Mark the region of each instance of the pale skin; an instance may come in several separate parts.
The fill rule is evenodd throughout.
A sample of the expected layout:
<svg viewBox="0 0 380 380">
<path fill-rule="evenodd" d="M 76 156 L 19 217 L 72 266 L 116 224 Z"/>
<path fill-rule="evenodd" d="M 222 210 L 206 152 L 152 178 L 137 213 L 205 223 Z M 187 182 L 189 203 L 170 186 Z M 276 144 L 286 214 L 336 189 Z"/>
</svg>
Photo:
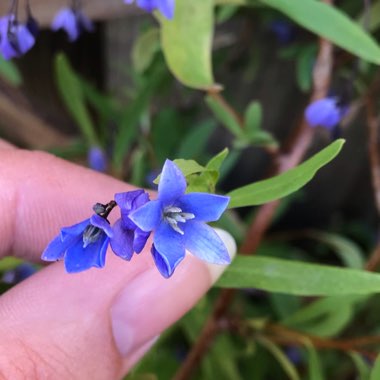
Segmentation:
<svg viewBox="0 0 380 380">
<path fill-rule="evenodd" d="M 66 274 L 62 262 L 53 263 L 11 289 L 0 297 L 0 379 L 43 379 L 108 379 L 121 379 L 155 342 L 157 336 L 177 320 L 203 296 L 222 269 L 208 266 L 192 256 L 187 256 L 169 280 L 164 279 L 154 266 L 148 247 L 139 255 L 135 255 L 131 262 L 122 261 L 109 250 L 107 254 L 106 267 L 102 269 L 93 269 L 77 274 Z M 106 203 L 118 192 L 133 190 L 132 186 L 110 177 L 73 164 L 44 153 L 19 150 L 0 139 L 0 202 L 2 209 L 0 221 L 0 257 L 12 255 L 40 263 L 40 255 L 47 243 L 58 234 L 61 227 L 72 225 L 89 217 L 92 212 L 92 205 L 97 202 Z M 120 216 L 116 209 L 110 218 L 112 222 Z"/>
</svg>

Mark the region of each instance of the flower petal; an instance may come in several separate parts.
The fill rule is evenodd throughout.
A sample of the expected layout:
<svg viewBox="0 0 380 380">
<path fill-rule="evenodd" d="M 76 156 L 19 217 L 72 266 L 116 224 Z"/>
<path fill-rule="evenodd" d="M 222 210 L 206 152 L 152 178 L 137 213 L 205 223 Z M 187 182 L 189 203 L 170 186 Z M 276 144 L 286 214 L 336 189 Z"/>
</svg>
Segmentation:
<svg viewBox="0 0 380 380">
<path fill-rule="evenodd" d="M 74 273 L 83 271 L 88 269 L 92 267 L 103 267 L 105 263 L 105 255 L 109 239 L 104 232 L 101 237 L 95 242 L 90 244 L 83 249 L 83 240 L 78 238 L 78 241 L 72 246 L 67 249 L 65 259 L 65 268 L 68 273 Z"/>
<path fill-rule="evenodd" d="M 41 259 L 47 261 L 54 261 L 59 260 L 63 258 L 66 250 L 72 242 L 73 241 L 69 239 L 63 242 L 60 235 L 59 235 L 49 243 L 50 244 L 46 247 L 41 256 Z"/>
<path fill-rule="evenodd" d="M 312 103 L 306 108 L 305 113 L 305 117 L 309 124 L 313 127 L 318 126 L 322 126 L 326 128 L 332 128 L 340 122 L 341 116 L 340 108 L 337 106 L 336 99 L 332 98 L 324 98 L 316 101 Z"/>
<path fill-rule="evenodd" d="M 113 251 L 116 255 L 126 260 L 130 260 L 133 255 L 133 242 L 134 234 L 132 230 L 127 230 L 122 227 L 121 218 L 113 225 L 113 236 L 110 240 L 110 244 Z"/>
<path fill-rule="evenodd" d="M 185 193 L 186 187 L 186 181 L 184 176 L 180 169 L 171 160 L 166 160 L 164 165 L 162 171 L 158 187 L 158 199 L 162 202 L 164 206 L 173 204 L 175 200 L 176 200 Z"/>
<path fill-rule="evenodd" d="M 138 228 L 136 228 L 134 232 L 133 249 L 137 254 L 141 252 L 145 246 L 148 238 L 149 238 L 150 234 L 150 232 L 145 232 Z"/>
<path fill-rule="evenodd" d="M 226 247 L 223 242 L 214 230 L 209 226 L 201 222 L 189 221 L 185 225 L 184 230 L 185 246 L 187 250 L 195 256 L 209 263 L 216 264 L 229 264 L 231 260 Z"/>
<path fill-rule="evenodd" d="M 106 219 L 96 214 L 95 214 L 91 216 L 90 221 L 90 222 L 92 225 L 101 229 L 105 232 L 108 237 L 112 237 L 113 236 L 113 232 L 112 228 L 109 223 Z"/>
<path fill-rule="evenodd" d="M 172 229 L 169 224 L 165 223 L 165 222 L 160 224 L 155 233 L 154 238 L 154 244 L 155 248 L 154 253 L 152 252 L 154 259 L 155 257 L 156 264 L 160 272 L 166 277 L 171 276 L 175 269 L 178 264 L 182 261 L 185 256 L 184 240 L 182 235 Z"/>
<path fill-rule="evenodd" d="M 169 278 L 174 272 L 176 266 L 183 260 L 184 256 L 183 257 L 178 259 L 178 260 L 173 267 L 165 256 L 161 255 L 155 247 L 156 246 L 152 245 L 151 252 L 155 262 L 155 264 L 160 273 L 166 278 Z"/>
<path fill-rule="evenodd" d="M 218 220 L 227 207 L 229 202 L 230 198 L 226 196 L 204 193 L 189 193 L 182 196 L 176 203 L 177 206 L 180 207 L 183 212 L 195 214 L 194 220 L 202 221 L 207 222 L 214 221 Z"/>
<path fill-rule="evenodd" d="M 71 8 L 62 8 L 56 15 L 53 21 L 51 26 L 52 30 L 56 31 L 60 29 L 64 29 L 67 34 L 70 42 L 75 41 L 79 36 L 79 30 L 76 16 L 74 12 Z"/>
<path fill-rule="evenodd" d="M 66 240 L 67 235 L 75 236 L 82 235 L 85 229 L 90 223 L 90 219 L 87 219 L 83 221 L 72 226 L 67 227 L 63 227 L 61 230 L 61 238 L 62 240 Z"/>
<path fill-rule="evenodd" d="M 157 3 L 157 7 L 164 16 L 168 19 L 172 19 L 174 15 L 175 1 L 176 0 L 157 0 L 156 3 Z"/>
<path fill-rule="evenodd" d="M 129 218 L 142 230 L 146 232 L 152 231 L 152 230 L 156 229 L 160 222 L 162 217 L 162 204 L 160 200 L 154 200 L 156 201 L 151 201 L 134 211 L 129 214 Z"/>
</svg>

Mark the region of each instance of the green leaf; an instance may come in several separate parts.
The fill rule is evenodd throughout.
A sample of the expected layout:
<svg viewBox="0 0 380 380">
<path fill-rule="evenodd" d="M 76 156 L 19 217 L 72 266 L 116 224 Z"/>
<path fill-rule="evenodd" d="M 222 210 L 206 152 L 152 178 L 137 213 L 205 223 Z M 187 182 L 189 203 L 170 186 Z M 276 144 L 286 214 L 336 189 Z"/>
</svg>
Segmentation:
<svg viewBox="0 0 380 380">
<path fill-rule="evenodd" d="M 380 1 L 377 2 L 372 4 L 368 12 L 369 19 L 369 23 L 368 28 L 372 32 L 376 30 L 380 27 Z M 366 15 L 367 10 L 365 9 L 364 8 L 363 12 L 359 18 L 358 23 L 362 25 L 365 25 Z"/>
<path fill-rule="evenodd" d="M 297 64 L 296 69 L 297 83 L 300 88 L 303 92 L 309 92 L 312 84 L 312 72 L 313 72 L 312 68 L 314 64 L 317 51 L 316 45 L 314 44 L 312 45 L 308 45 L 301 50 L 298 54 L 296 64 Z"/>
<path fill-rule="evenodd" d="M 287 375 L 289 379 L 294 380 L 300 380 L 300 377 L 295 366 L 278 346 L 274 343 L 268 339 L 264 337 L 257 338 L 258 342 L 268 350 L 275 358 L 281 366 Z"/>
<path fill-rule="evenodd" d="M 343 48 L 357 56 L 372 63 L 380 64 L 380 47 L 372 37 L 357 23 L 349 18 L 339 10 L 334 7 L 320 1 L 312 0 L 261 0 L 261 2 L 280 11 L 305 28 L 329 40 L 338 46 Z"/>
<path fill-rule="evenodd" d="M 219 102 L 212 96 L 209 95 L 205 97 L 206 103 L 211 110 L 218 121 L 224 126 L 236 137 L 240 138 L 244 138 L 244 132 L 239 123 L 236 117 Z"/>
<path fill-rule="evenodd" d="M 311 380 L 324 380 L 325 378 L 318 353 L 314 347 L 311 343 L 307 343 L 306 346 L 308 353 L 308 362 L 309 366 L 308 371 L 309 375 L 308 379 Z"/>
<path fill-rule="evenodd" d="M 145 71 L 149 67 L 152 62 L 155 55 L 160 49 L 160 37 L 158 28 L 151 28 L 139 36 L 134 45 L 132 51 L 132 60 L 133 66 L 137 73 L 141 73 Z"/>
<path fill-rule="evenodd" d="M 342 148 L 345 140 L 339 139 L 334 142 L 324 149 L 297 167 L 290 170 L 277 176 L 248 185 L 232 191 L 228 194 L 231 198 L 229 208 L 259 205 L 278 199 L 282 198 L 300 189 L 311 180 L 319 169 L 335 158 Z"/>
<path fill-rule="evenodd" d="M 249 136 L 253 136 L 260 130 L 262 122 L 262 109 L 261 104 L 257 101 L 252 101 L 248 106 L 246 112 L 245 111 L 244 123 L 244 127 L 246 131 Z"/>
<path fill-rule="evenodd" d="M 198 156 L 203 153 L 208 143 L 209 139 L 216 127 L 216 122 L 213 120 L 207 120 L 195 126 L 188 132 L 182 140 L 178 149 L 176 156 L 187 159 L 194 158 Z M 178 140 L 177 143 L 178 146 Z"/>
<path fill-rule="evenodd" d="M 8 61 L 6 60 L 1 56 L 0 57 L 0 75 L 11 84 L 15 86 L 18 86 L 22 84 L 22 79 L 21 74 L 18 68 L 12 61 Z"/>
<path fill-rule="evenodd" d="M 210 170 L 219 171 L 229 152 L 228 148 L 225 148 L 224 150 L 217 154 L 212 158 L 209 161 L 206 166 L 207 169 Z"/>
<path fill-rule="evenodd" d="M 343 295 L 370 294 L 380 292 L 380 275 L 373 273 L 351 269 L 293 261 L 263 257 L 247 257 L 238 255 L 230 265 L 215 286 L 231 288 L 255 288 L 268 291 L 305 296 L 322 296 Z"/>
<path fill-rule="evenodd" d="M 338 254 L 342 261 L 345 265 L 351 268 L 362 269 L 365 262 L 363 253 L 361 249 L 357 244 L 350 240 L 340 235 L 332 233 L 314 230 L 311 230 L 306 233 L 306 236 L 320 241 L 325 243 L 331 247 Z"/>
<path fill-rule="evenodd" d="M 379 380 L 380 378 L 380 354 L 376 359 L 376 360 L 372 369 L 370 376 L 370 380 Z"/>
<path fill-rule="evenodd" d="M 11 257 L 7 257 L 0 260 L 0 270 L 1 272 L 11 270 L 15 268 L 24 262 L 23 260 L 17 258 Z"/>
<path fill-rule="evenodd" d="M 198 89 L 208 89 L 214 86 L 211 55 L 214 21 L 213 0 L 177 0 L 174 20 L 170 20 L 160 17 L 161 25 L 161 38 L 163 51 L 168 65 L 172 72 L 180 82 L 187 86 Z"/>
<path fill-rule="evenodd" d="M 368 363 L 363 359 L 362 355 L 361 355 L 356 352 L 349 352 L 349 355 L 354 363 L 359 375 L 357 378 L 359 380 L 369 380 L 370 372 L 370 367 Z"/>
<path fill-rule="evenodd" d="M 55 63 L 55 71 L 58 88 L 62 99 L 87 141 L 89 145 L 99 145 L 96 136 L 93 124 L 88 111 L 85 105 L 83 90 L 81 84 L 81 82 L 72 68 L 67 58 L 63 53 L 56 56 Z"/>
<path fill-rule="evenodd" d="M 355 295 L 351 296 L 342 296 L 328 297 L 317 300 L 297 311 L 292 315 L 281 322 L 287 326 L 293 327 L 300 331 L 304 331 L 310 334 L 323 337 L 334 336 L 343 330 L 351 321 L 354 316 L 354 306 L 358 303 L 366 300 L 367 297 L 362 295 Z"/>
</svg>

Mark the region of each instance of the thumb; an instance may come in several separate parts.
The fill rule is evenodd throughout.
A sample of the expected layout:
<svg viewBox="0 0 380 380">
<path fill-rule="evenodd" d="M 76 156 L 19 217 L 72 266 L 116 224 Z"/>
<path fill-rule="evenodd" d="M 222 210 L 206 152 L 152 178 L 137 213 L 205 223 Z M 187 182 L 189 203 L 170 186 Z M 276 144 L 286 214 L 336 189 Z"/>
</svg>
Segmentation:
<svg viewBox="0 0 380 380">
<path fill-rule="evenodd" d="M 0 298 L 0 335 L 2 339 L 0 350 L 0 377 L 16 379 L 20 378 L 37 379 L 120 379 L 129 369 L 151 346 L 159 334 L 178 319 L 197 302 L 224 270 L 224 266 L 208 265 L 189 255 L 184 260 L 170 279 L 164 279 L 155 267 L 148 251 L 144 251 L 127 263 L 110 254 L 105 268 L 101 270 L 94 269 L 76 274 L 67 275 L 61 262 L 53 264 L 13 288 Z M 231 236 L 224 231 L 218 231 L 232 257 L 236 251 L 236 246 Z"/>
</svg>

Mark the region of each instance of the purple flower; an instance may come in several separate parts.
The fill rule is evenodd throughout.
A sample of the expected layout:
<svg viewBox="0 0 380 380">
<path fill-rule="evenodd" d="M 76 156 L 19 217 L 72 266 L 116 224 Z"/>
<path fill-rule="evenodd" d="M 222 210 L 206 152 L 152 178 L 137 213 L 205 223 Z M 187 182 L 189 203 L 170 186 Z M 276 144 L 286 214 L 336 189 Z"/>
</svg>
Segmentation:
<svg viewBox="0 0 380 380">
<path fill-rule="evenodd" d="M 132 258 L 133 252 L 140 253 L 144 247 L 151 232 L 146 232 L 137 227 L 135 223 L 129 218 L 129 214 L 145 204 L 149 201 L 149 195 L 143 190 L 137 190 L 135 191 L 127 192 L 115 194 L 115 200 L 121 211 L 121 218 L 113 225 L 113 236 L 110 241 L 113 252 L 118 256 L 126 260 L 130 260 Z"/>
<path fill-rule="evenodd" d="M 218 220 L 226 208 L 229 202 L 229 197 L 203 193 L 191 193 L 185 194 L 186 186 L 186 180 L 179 168 L 171 160 L 166 160 L 158 187 L 158 199 L 147 203 L 130 214 L 129 218 L 144 232 L 155 231 L 152 249 L 151 251 L 157 267 L 163 276 L 167 278 L 172 275 L 176 267 L 183 259 L 187 250 L 197 257 L 210 263 L 219 264 L 230 264 L 230 257 L 224 244 L 214 230 L 204 223 Z"/>
<path fill-rule="evenodd" d="M 308 106 L 305 111 L 305 117 L 307 121 L 311 127 L 321 126 L 331 130 L 339 123 L 348 110 L 348 107 L 343 107 L 339 104 L 337 99 L 332 97 L 327 97 L 315 101 Z"/>
<path fill-rule="evenodd" d="M 89 166 L 93 169 L 100 172 L 105 172 L 107 168 L 107 158 L 103 149 L 97 146 L 94 146 L 89 149 L 87 158 Z"/>
<path fill-rule="evenodd" d="M 80 272 L 93 267 L 103 268 L 105 264 L 105 257 L 109 241 L 113 234 L 112 229 L 107 220 L 101 216 L 95 213 L 91 218 L 69 227 L 62 228 L 60 234 L 53 240 L 49 244 L 42 254 L 41 258 L 46 261 L 54 261 L 64 259 L 66 271 L 70 273 Z"/>
<path fill-rule="evenodd" d="M 24 54 L 34 46 L 35 42 L 35 37 L 33 34 L 34 31 L 29 29 L 28 24 L 19 24 L 15 18 L 14 14 L 10 14 L 5 16 L 0 19 L 0 50 L 2 55 L 4 59 L 8 60 L 15 57 L 19 57 Z"/>
<path fill-rule="evenodd" d="M 62 8 L 56 15 L 53 21 L 51 26 L 52 30 L 56 31 L 62 28 L 67 34 L 70 42 L 74 42 L 84 30 L 90 32 L 94 30 L 93 23 L 79 10 L 72 8 Z"/>
<path fill-rule="evenodd" d="M 174 17 L 175 1 L 176 0 L 136 0 L 137 5 L 148 12 L 152 12 L 153 10 L 158 9 L 167 19 L 171 19 Z M 131 4 L 134 0 L 125 0 L 123 1 L 127 4 Z"/>
</svg>

